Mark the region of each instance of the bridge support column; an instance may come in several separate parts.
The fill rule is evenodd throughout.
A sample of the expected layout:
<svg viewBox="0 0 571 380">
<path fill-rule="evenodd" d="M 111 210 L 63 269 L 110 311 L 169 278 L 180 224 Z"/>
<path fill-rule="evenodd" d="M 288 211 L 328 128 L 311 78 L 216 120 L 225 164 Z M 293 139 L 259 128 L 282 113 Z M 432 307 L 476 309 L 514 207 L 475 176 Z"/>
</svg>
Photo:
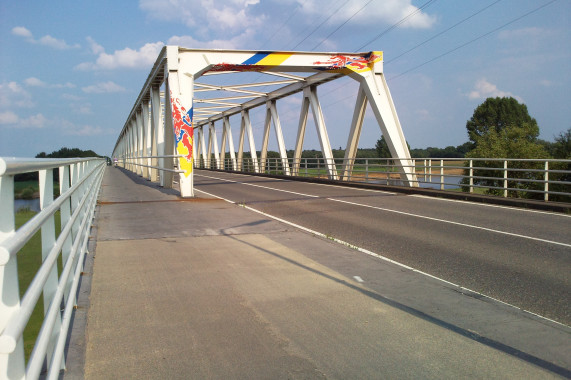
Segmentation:
<svg viewBox="0 0 571 380">
<path fill-rule="evenodd" d="M 416 176 L 410 155 L 394 105 L 383 73 L 376 73 L 372 71 L 368 71 L 355 75 L 351 76 L 360 82 L 374 113 L 383 135 L 384 135 L 389 149 L 393 158 L 399 167 L 401 179 L 405 185 L 412 187 L 417 187 Z"/>
<path fill-rule="evenodd" d="M 317 131 L 323 156 L 325 160 L 325 164 L 327 168 L 329 179 L 335 180 L 338 178 L 333 155 L 321 107 L 317 95 L 316 86 L 312 86 L 304 89 L 304 97 L 307 97 L 311 106 L 315 124 Z"/>
<path fill-rule="evenodd" d="M 206 155 L 206 148 L 204 136 L 204 127 L 200 127 L 199 129 L 198 127 L 198 133 L 200 152 L 202 159 L 202 165 L 206 168 L 210 168 L 210 157 Z"/>
<path fill-rule="evenodd" d="M 162 167 L 162 159 L 155 158 L 160 155 L 159 143 L 164 137 L 161 132 L 164 128 L 162 121 L 161 113 L 160 90 L 160 86 L 152 86 L 150 90 L 151 104 L 151 127 L 152 133 L 151 156 L 154 156 L 151 160 L 151 166 L 156 167 Z M 158 170 L 155 168 L 151 168 L 151 181 L 159 182 L 161 177 Z"/>
<path fill-rule="evenodd" d="M 223 131 L 221 143 L 221 152 L 220 150 L 221 159 L 220 157 L 222 169 L 225 169 L 225 158 L 226 142 L 228 142 L 229 153 L 231 160 L 232 170 L 235 171 L 237 170 L 236 160 L 234 148 L 233 139 L 230 126 L 229 119 L 228 117 L 223 117 Z"/>
<path fill-rule="evenodd" d="M 239 171 L 240 170 L 244 170 L 243 159 L 243 148 L 245 133 L 248 137 L 248 143 L 250 151 L 251 161 L 255 173 L 259 173 L 259 169 L 257 156 L 251 123 L 248 110 L 243 110 L 241 113 L 241 123 L 240 138 L 238 155 L 238 159 L 240 167 Z"/>
<path fill-rule="evenodd" d="M 148 180 L 150 180 L 150 173 L 151 159 L 149 158 L 150 154 L 151 146 L 150 148 L 151 142 L 150 142 L 152 137 L 150 125 L 150 116 L 149 105 L 148 101 L 142 103 L 142 116 L 143 138 L 143 157 L 147 157 L 143 159 L 143 177 Z"/>
<path fill-rule="evenodd" d="M 210 122 L 212 123 L 209 123 L 209 135 L 208 152 L 209 160 L 214 154 L 215 164 L 215 168 L 217 169 L 221 169 L 220 160 L 220 156 L 218 146 L 214 122 Z"/>
<path fill-rule="evenodd" d="M 143 110 L 139 109 L 136 114 L 136 122 L 137 138 L 138 142 L 137 147 L 138 157 L 137 164 L 138 162 L 137 169 L 137 174 L 140 176 L 145 177 L 147 169 L 148 168 L 144 167 L 146 159 L 141 158 L 145 156 L 144 151 L 146 143 L 145 138 L 145 134 L 143 122 L 143 116 L 142 111 Z"/>
<path fill-rule="evenodd" d="M 178 156 L 179 182 L 182 197 L 194 197 L 193 180 L 193 148 L 194 144 L 193 115 L 193 80 L 192 76 L 185 73 L 179 72 L 178 48 L 167 49 L 168 58 L 168 90 L 166 94 L 168 101 L 166 108 L 169 112 L 165 120 L 169 119 L 169 126 L 172 131 L 175 145 L 173 148 Z"/>
<path fill-rule="evenodd" d="M 351 125 L 344 158 L 342 180 L 349 181 L 355 162 L 360 137 L 367 104 L 367 99 L 362 83 L 359 88 Z"/>
<path fill-rule="evenodd" d="M 290 170 L 283 134 L 276 105 L 276 100 L 272 100 L 266 103 L 267 109 L 271 120 L 272 118 L 276 137 L 283 170 L 285 175 L 291 175 Z"/>
</svg>

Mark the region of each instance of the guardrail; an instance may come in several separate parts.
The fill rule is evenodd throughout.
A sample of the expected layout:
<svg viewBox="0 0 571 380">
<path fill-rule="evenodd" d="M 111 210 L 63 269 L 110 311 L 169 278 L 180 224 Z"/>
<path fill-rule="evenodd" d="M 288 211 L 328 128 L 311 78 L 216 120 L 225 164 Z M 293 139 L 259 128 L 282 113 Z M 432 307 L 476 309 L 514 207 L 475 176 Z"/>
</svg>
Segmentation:
<svg viewBox="0 0 571 380">
<path fill-rule="evenodd" d="M 453 191 L 478 192 L 497 196 L 541 199 L 545 201 L 554 200 L 571 203 L 571 160 L 544 159 L 540 160 L 531 159 L 455 158 L 416 158 L 411 162 L 417 177 L 413 180 L 419 187 Z M 400 177 L 399 166 L 392 159 L 370 158 L 358 158 L 349 162 L 343 159 L 327 160 L 323 158 L 302 158 L 299 162 L 289 159 L 287 163 L 292 174 L 305 177 L 337 179 L 341 181 L 362 182 L 399 186 L 403 185 Z M 235 167 L 241 172 L 261 172 L 271 174 L 284 174 L 282 158 L 267 158 L 263 167 L 256 167 L 252 159 L 246 158 L 236 163 L 231 159 L 217 161 L 213 158 L 206 162 L 202 157 L 195 164 L 200 168 L 220 169 L 230 171 Z M 331 172 L 336 173 L 336 178 L 331 178 Z"/>
<path fill-rule="evenodd" d="M 64 350 L 73 309 L 76 305 L 76 294 L 89 238 L 89 234 L 102 178 L 106 163 L 105 159 L 46 159 L 0 158 L 0 379 L 37 379 L 43 370 L 47 370 L 46 379 L 56 379 L 65 367 Z M 19 228 L 15 228 L 14 193 L 14 175 L 28 172 L 38 172 L 41 211 Z M 41 257 L 42 264 L 21 298 L 18 276 L 18 254 L 37 231 L 41 231 L 41 252 L 28 252 Z M 42 324 L 27 363 L 24 354 L 23 333 L 42 293 L 44 307 Z M 54 171 L 57 167 L 59 194 L 54 200 Z M 56 214 L 59 214 L 61 232 L 56 235 Z"/>
</svg>

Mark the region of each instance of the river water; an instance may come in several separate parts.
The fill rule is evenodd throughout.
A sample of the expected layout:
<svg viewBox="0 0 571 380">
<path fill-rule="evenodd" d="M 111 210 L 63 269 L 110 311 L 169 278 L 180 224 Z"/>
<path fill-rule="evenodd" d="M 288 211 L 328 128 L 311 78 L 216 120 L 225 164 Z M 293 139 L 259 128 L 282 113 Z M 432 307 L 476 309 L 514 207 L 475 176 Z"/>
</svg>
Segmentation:
<svg viewBox="0 0 571 380">
<path fill-rule="evenodd" d="M 35 199 L 15 199 L 14 202 L 14 206 L 15 212 L 18 212 L 18 210 L 29 208 L 31 211 L 38 212 L 40 211 L 40 200 L 41 199 L 37 198 Z"/>
</svg>

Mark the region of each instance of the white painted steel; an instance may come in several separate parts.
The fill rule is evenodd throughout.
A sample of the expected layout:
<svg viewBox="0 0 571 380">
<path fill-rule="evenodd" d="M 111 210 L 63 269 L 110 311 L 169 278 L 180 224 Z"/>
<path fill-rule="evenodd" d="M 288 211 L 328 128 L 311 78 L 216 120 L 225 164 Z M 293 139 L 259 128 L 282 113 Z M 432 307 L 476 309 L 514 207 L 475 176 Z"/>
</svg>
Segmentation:
<svg viewBox="0 0 571 380">
<path fill-rule="evenodd" d="M 156 181 L 158 174 L 161 186 L 172 187 L 174 164 L 167 156 L 181 149 L 189 152 L 179 158 L 177 168 L 185 171 L 179 175 L 182 196 L 192 196 L 192 163 L 212 167 L 211 158 L 213 154 L 216 169 L 223 169 L 227 143 L 233 170 L 244 168 L 243 153 L 244 137 L 248 134 L 252 163 L 259 173 L 271 169 L 266 164 L 270 129 L 273 123 L 281 162 L 278 167 L 287 175 L 298 174 L 309 107 L 311 107 L 329 179 L 339 178 L 334 162 L 324 116 L 317 97 L 317 86 L 347 76 L 359 82 L 360 87 L 347 145 L 347 153 L 343 166 L 342 179 L 350 179 L 366 106 L 370 104 L 398 168 L 403 182 L 408 186 L 417 186 L 415 173 L 411 168 L 411 159 L 388 87 L 382 73 L 382 52 L 353 53 L 267 52 L 228 50 L 198 50 L 166 45 L 159 55 L 131 111 L 115 145 L 113 156 L 121 160 L 124 167 L 148 178 L 147 167 L 161 167 L 161 171 L 151 170 L 150 179 Z M 276 101 L 300 92 L 304 94 L 293 163 L 289 163 Z M 277 80 L 248 83 L 212 83 L 196 82 L 203 76 L 216 76 L 222 78 L 238 72 L 255 72 L 281 78 Z M 258 160 L 252 137 L 248 111 L 254 107 L 266 107 L 266 119 L 263 131 L 261 152 Z M 241 115 L 240 139 L 236 161 L 229 118 L 233 115 Z M 182 118 L 192 136 L 185 140 L 173 135 L 173 128 L 180 132 L 181 117 L 171 109 L 178 101 L 186 112 Z M 165 121 L 158 119 L 158 93 L 161 86 L 165 87 Z M 124 159 L 149 155 L 149 148 L 152 156 L 164 157 L 157 163 L 128 162 Z M 151 129 L 150 133 L 144 119 L 140 121 L 141 114 L 151 102 Z M 219 152 L 214 124 L 219 119 L 223 123 L 221 148 Z M 203 142 L 206 127 L 209 131 L 208 147 Z M 156 141 L 156 153 L 152 144 L 146 141 L 150 137 Z"/>
<path fill-rule="evenodd" d="M 86 246 L 102 178 L 106 163 L 105 159 L 34 159 L 0 158 L 0 373 L 0 379 L 37 379 L 46 359 L 49 372 L 58 376 L 64 366 L 63 351 L 72 310 L 75 306 L 77 285 L 83 264 L 82 258 L 86 251 Z M 16 231 L 14 225 L 14 174 L 39 170 L 40 199 L 41 211 Z M 41 248 L 42 264 L 20 300 L 17 267 L 17 254 L 32 236 L 41 229 Z M 44 299 L 44 320 L 33 350 L 26 366 L 21 336 L 40 296 Z M 60 194 L 57 199 L 53 199 L 53 168 L 59 170 Z M 61 231 L 56 240 L 54 215 L 59 210 L 61 217 Z M 61 254 L 64 269 L 58 280 L 57 261 Z"/>
</svg>

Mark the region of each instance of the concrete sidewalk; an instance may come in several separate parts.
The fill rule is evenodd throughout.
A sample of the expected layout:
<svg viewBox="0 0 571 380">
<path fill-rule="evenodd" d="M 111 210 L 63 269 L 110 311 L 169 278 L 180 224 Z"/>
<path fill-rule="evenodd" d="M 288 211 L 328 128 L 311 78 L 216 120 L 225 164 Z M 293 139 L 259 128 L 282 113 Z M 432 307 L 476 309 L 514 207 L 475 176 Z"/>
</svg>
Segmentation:
<svg viewBox="0 0 571 380">
<path fill-rule="evenodd" d="M 388 301 L 384 296 L 310 258 L 315 255 L 336 255 L 348 259 L 356 253 L 345 247 L 313 236 L 221 200 L 201 196 L 188 200 L 181 199 L 174 193 L 111 166 L 105 174 L 100 202 L 97 238 L 86 336 L 85 379 L 125 378 L 130 379 L 203 379 L 378 378 L 557 378 L 552 372 L 470 338 Z"/>
</svg>

